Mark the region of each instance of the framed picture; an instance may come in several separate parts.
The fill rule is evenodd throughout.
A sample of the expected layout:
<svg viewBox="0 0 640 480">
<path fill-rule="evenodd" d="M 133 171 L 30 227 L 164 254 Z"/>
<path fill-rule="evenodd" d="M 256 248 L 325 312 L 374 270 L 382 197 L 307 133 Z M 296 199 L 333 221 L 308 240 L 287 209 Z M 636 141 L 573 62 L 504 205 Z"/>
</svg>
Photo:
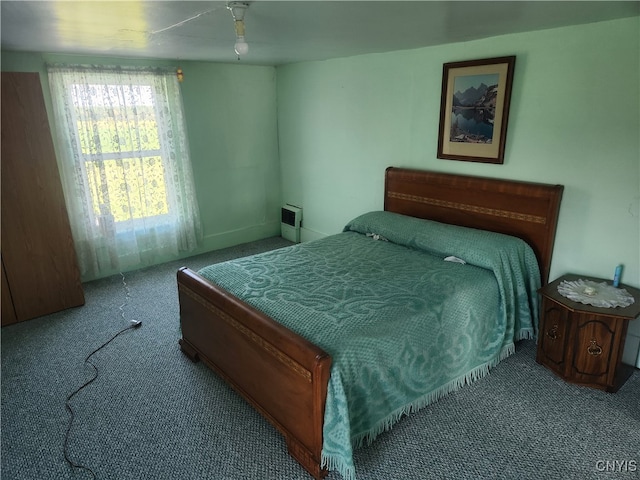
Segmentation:
<svg viewBox="0 0 640 480">
<path fill-rule="evenodd" d="M 449 63 L 443 65 L 443 74 L 437 158 L 500 164 L 504 163 L 505 144 L 515 61 L 515 56 L 502 57 Z"/>
</svg>

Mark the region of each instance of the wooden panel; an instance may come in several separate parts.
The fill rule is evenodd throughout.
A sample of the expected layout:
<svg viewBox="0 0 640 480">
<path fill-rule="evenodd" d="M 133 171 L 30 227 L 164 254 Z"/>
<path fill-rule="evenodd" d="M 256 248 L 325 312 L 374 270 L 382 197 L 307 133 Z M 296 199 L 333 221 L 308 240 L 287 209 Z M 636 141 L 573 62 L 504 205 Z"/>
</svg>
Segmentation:
<svg viewBox="0 0 640 480">
<path fill-rule="evenodd" d="M 2 72 L 2 139 L 1 143 L 2 171 L 1 189 L 2 193 L 2 254 L 16 314 L 19 321 L 25 320 L 85 303 L 73 244 L 39 77 L 38 73 L 10 73 Z"/>
<path fill-rule="evenodd" d="M 564 375 L 565 361 L 565 351 L 569 328 L 566 310 L 556 306 L 554 303 L 547 300 L 543 304 L 543 309 L 539 337 L 539 342 L 538 361 L 545 364 L 559 373 Z"/>
<path fill-rule="evenodd" d="M 4 326 L 12 324 L 17 322 L 17 318 L 15 312 L 8 282 L 5 274 L 4 263 L 2 264 L 1 305 L 1 325 Z"/>
<path fill-rule="evenodd" d="M 386 172 L 384 209 L 389 211 L 451 224 L 493 231 L 518 237 L 528 242 L 538 257 L 543 285 L 547 283 L 563 186 L 469 176 L 454 175 L 408 169 L 388 168 Z"/>
<path fill-rule="evenodd" d="M 223 378 L 277 428 L 285 437 L 289 451 L 315 478 L 323 478 L 327 472 L 320 467 L 322 444 L 322 429 L 331 359 L 323 350 L 273 320 L 187 268 L 181 268 L 177 275 L 179 289 L 180 319 L 183 338 L 180 342 L 183 352 L 195 359 L 200 359 Z"/>
<path fill-rule="evenodd" d="M 627 307 L 619 307 L 613 308 L 597 307 L 572 301 L 560 294 L 557 287 L 563 281 L 572 282 L 581 279 L 590 280 L 599 283 L 604 282 L 610 284 L 612 280 L 582 275 L 572 274 L 566 274 L 539 290 L 541 294 L 570 311 L 575 311 L 588 313 L 603 317 L 614 319 L 627 319 L 632 320 L 640 315 L 640 301 L 636 301 Z M 618 286 L 625 289 L 636 299 L 640 299 L 640 289 L 624 284 Z"/>
<path fill-rule="evenodd" d="M 606 385 L 610 367 L 615 361 L 613 349 L 615 337 L 615 332 L 605 321 L 601 321 L 597 316 L 574 314 L 576 325 L 576 329 L 574 341 L 574 349 L 572 359 L 572 375 L 576 381 L 586 383 L 595 382 Z"/>
</svg>

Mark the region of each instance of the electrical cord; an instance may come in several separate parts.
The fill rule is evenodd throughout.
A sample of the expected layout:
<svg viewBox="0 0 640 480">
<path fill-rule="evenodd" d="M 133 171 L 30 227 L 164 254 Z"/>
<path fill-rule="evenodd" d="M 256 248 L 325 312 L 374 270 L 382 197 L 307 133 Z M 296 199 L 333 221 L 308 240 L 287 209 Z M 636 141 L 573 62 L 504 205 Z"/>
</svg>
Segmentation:
<svg viewBox="0 0 640 480">
<path fill-rule="evenodd" d="M 96 474 L 91 468 L 75 462 L 69 457 L 68 450 L 68 446 L 70 434 L 75 414 L 70 403 L 73 398 L 85 388 L 95 381 L 98 377 L 99 372 L 97 366 L 90 360 L 92 356 L 108 345 L 119 336 L 129 330 L 138 328 L 142 325 L 141 321 L 135 320 L 130 320 L 130 325 L 119 331 L 99 347 L 94 350 L 85 358 L 84 363 L 90 365 L 93 370 L 93 376 L 77 389 L 67 396 L 65 406 L 70 415 L 69 421 L 65 436 L 63 450 L 65 461 L 74 469 L 80 469 L 90 473 L 93 479 L 96 479 Z M 126 283 L 124 274 L 121 273 L 123 286 L 126 293 L 125 297 L 125 302 L 119 307 L 122 319 L 125 319 L 124 308 L 127 304 L 130 297 L 129 289 Z"/>
</svg>

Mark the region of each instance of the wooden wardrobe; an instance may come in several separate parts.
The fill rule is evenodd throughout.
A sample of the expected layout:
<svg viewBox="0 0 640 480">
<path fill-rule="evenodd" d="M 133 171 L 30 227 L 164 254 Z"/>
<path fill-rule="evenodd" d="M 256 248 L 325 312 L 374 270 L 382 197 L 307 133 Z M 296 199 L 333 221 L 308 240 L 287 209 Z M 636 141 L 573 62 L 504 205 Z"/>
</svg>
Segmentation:
<svg viewBox="0 0 640 480">
<path fill-rule="evenodd" d="M 2 326 L 84 304 L 84 297 L 55 155 L 39 74 L 1 72 L 1 186 Z"/>
</svg>

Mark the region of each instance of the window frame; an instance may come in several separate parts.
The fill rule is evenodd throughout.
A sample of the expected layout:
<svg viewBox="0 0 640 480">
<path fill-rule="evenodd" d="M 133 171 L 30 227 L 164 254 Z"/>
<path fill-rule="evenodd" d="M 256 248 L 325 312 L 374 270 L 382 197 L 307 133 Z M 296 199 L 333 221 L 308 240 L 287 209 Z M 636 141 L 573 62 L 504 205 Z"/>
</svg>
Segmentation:
<svg viewBox="0 0 640 480">
<path fill-rule="evenodd" d="M 167 151 L 160 133 L 159 122 L 160 114 L 154 85 L 141 79 L 130 79 L 128 84 L 118 83 L 114 78 L 111 83 L 98 83 L 94 81 L 84 84 L 73 82 L 67 83 L 67 92 L 69 96 L 70 104 L 74 106 L 70 111 L 72 116 L 71 121 L 74 127 L 72 134 L 75 141 L 78 155 L 81 160 L 82 175 L 86 186 L 84 190 L 87 202 L 92 206 L 91 213 L 93 222 L 101 234 L 108 237 L 121 235 L 130 230 L 140 231 L 149 227 L 158 228 L 170 228 L 175 221 L 171 211 L 171 204 L 167 198 L 169 194 L 168 189 L 172 188 L 171 183 L 167 181 Z M 78 116 L 78 108 L 93 108 L 91 107 L 79 107 L 74 97 L 74 89 L 90 88 L 91 85 L 113 85 L 119 90 L 128 85 L 137 85 L 149 87 L 153 111 L 153 116 L 159 144 L 157 149 L 149 150 L 126 150 L 117 152 L 101 153 L 84 153 L 82 147 L 82 135 L 79 129 L 80 125 L 87 122 Z M 158 157 L 162 165 L 163 180 L 165 196 L 166 213 L 144 216 L 117 221 L 114 217 L 113 212 L 99 213 L 101 205 L 94 202 L 93 189 L 90 185 L 89 174 L 87 168 L 87 164 L 116 160 L 138 160 L 142 162 L 148 157 Z M 127 110 L 140 105 L 124 105 L 119 108 Z M 126 126 L 131 129 L 130 121 Z"/>
</svg>

